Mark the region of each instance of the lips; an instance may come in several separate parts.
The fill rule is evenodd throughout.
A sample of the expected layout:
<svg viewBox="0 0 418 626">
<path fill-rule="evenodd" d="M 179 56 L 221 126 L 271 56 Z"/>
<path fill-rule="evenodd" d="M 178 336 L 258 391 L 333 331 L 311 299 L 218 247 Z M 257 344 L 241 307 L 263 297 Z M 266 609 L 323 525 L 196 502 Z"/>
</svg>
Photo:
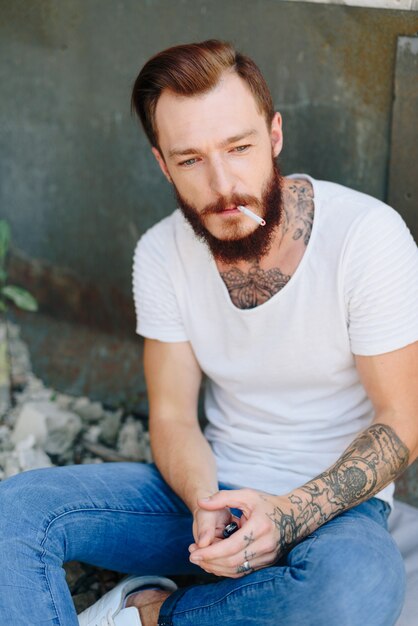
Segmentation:
<svg viewBox="0 0 418 626">
<path fill-rule="evenodd" d="M 235 205 L 232 205 L 227 207 L 221 212 L 224 213 L 231 213 L 238 212 L 238 210 Z"/>
</svg>

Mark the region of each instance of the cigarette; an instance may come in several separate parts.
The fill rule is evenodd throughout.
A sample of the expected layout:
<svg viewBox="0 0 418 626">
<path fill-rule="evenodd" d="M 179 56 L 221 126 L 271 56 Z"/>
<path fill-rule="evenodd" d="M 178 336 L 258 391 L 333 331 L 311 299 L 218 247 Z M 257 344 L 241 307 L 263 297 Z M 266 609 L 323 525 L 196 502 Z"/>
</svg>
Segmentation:
<svg viewBox="0 0 418 626">
<path fill-rule="evenodd" d="M 253 212 L 249 209 L 241 205 L 237 205 L 237 209 L 244 214 L 255 221 L 261 226 L 265 226 L 266 224 L 265 220 Z"/>
</svg>

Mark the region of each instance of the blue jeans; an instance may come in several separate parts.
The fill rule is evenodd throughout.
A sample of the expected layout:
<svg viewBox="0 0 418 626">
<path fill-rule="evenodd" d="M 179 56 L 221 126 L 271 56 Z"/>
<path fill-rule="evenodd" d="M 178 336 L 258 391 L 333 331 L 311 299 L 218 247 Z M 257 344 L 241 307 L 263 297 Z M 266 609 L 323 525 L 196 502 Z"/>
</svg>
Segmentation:
<svg viewBox="0 0 418 626">
<path fill-rule="evenodd" d="M 0 484 L 0 624 L 6 626 L 77 626 L 78 622 L 62 565 L 66 561 L 77 560 L 120 572 L 169 575 L 197 573 L 202 570 L 188 561 L 188 546 L 192 541 L 190 512 L 166 484 L 154 466 L 134 463 L 110 463 L 33 470 L 10 478 Z M 257 571 L 238 579 L 221 579 L 217 582 L 180 589 L 166 600 L 160 612 L 160 626 L 236 626 L 240 624 L 302 626 L 392 626 L 400 614 L 405 590 L 405 573 L 402 558 L 387 529 L 388 505 L 376 497 L 335 518 L 310 535 L 276 565 Z"/>
</svg>

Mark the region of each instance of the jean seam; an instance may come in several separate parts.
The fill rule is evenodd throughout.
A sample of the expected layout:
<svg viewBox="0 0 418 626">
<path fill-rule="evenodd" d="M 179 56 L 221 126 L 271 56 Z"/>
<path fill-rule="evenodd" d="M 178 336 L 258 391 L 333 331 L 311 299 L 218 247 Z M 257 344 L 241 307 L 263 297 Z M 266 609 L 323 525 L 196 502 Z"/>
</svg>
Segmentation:
<svg viewBox="0 0 418 626">
<path fill-rule="evenodd" d="M 44 571 L 44 575 L 50 595 L 51 601 L 54 608 L 58 625 L 61 625 L 61 621 L 53 595 L 51 587 L 47 570 L 47 566 L 43 559 L 44 553 L 45 555 L 45 550 L 44 550 L 41 556 L 41 560 L 43 565 Z"/>
<path fill-rule="evenodd" d="M 43 547 L 48 535 L 50 528 L 55 522 L 69 514 L 81 512 L 115 512 L 132 514 L 136 515 L 163 516 L 167 516 L 167 513 L 155 513 L 151 512 L 133 511 L 124 509 L 110 508 L 85 507 L 81 508 L 71 509 L 57 515 L 47 523 L 47 527 L 42 531 L 44 536 L 39 546 Z M 182 517 L 189 517 L 188 515 L 179 513 L 169 514 L 178 518 Z M 41 558 L 43 558 L 46 550 L 44 548 Z"/>
<path fill-rule="evenodd" d="M 45 529 L 42 533 L 46 534 L 48 532 L 51 525 L 61 518 L 71 513 L 84 512 L 111 512 L 128 513 L 136 515 L 164 516 L 183 517 L 185 518 L 191 516 L 188 514 L 182 513 L 162 512 L 153 512 L 136 510 L 122 509 L 111 507 L 90 507 L 79 507 L 66 510 L 49 520 Z M 41 542 L 41 546 L 45 539 Z"/>
<path fill-rule="evenodd" d="M 211 603 L 203 605 L 189 609 L 181 610 L 173 613 L 171 617 L 176 616 L 176 617 L 182 614 L 190 613 L 204 609 L 210 608 L 224 601 L 229 596 L 250 586 L 260 585 L 274 581 L 277 577 L 277 575 L 272 575 L 270 578 L 262 580 L 263 581 L 248 582 L 226 593 L 222 597 Z M 284 574 L 280 571 L 276 572 L 280 577 Z"/>
<path fill-rule="evenodd" d="M 47 538 L 48 533 L 52 525 L 61 518 L 73 513 L 84 512 L 115 512 L 132 514 L 146 516 L 144 515 L 155 516 L 167 516 L 167 513 L 155 513 L 151 512 L 133 511 L 124 509 L 110 508 L 85 507 L 81 508 L 71 509 L 57 515 L 47 523 L 47 527 L 42 531 L 44 536 L 39 546 L 43 547 L 45 542 Z M 169 514 L 178 518 L 182 517 L 186 518 L 190 516 L 189 515 L 177 513 Z M 46 550 L 45 551 L 45 547 L 41 557 L 42 559 Z"/>
</svg>

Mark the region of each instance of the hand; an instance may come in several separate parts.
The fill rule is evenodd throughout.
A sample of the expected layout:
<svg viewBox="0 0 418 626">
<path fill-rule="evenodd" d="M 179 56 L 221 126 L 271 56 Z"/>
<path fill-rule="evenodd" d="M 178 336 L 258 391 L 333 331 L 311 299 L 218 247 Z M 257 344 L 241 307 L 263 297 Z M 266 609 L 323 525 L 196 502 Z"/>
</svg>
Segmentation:
<svg viewBox="0 0 418 626">
<path fill-rule="evenodd" d="M 194 512 L 193 531 L 195 542 L 189 546 L 189 550 L 192 554 L 196 549 L 206 547 L 222 539 L 225 526 L 231 521 L 233 516 L 227 508 L 223 508 L 219 510 L 214 510 L 210 511 L 197 507 Z"/>
<path fill-rule="evenodd" d="M 243 513 L 239 521 L 240 528 L 229 538 L 212 542 L 206 546 L 200 545 L 195 547 L 190 556 L 190 561 L 198 565 L 207 572 L 220 576 L 236 578 L 273 564 L 284 554 L 287 549 L 296 543 L 296 531 L 291 502 L 286 496 L 276 496 L 250 489 L 221 491 L 209 498 L 198 500 L 199 507 L 207 511 L 216 512 L 224 512 L 229 507 L 240 509 Z M 243 564 L 248 561 L 251 569 L 243 569 Z"/>
</svg>

